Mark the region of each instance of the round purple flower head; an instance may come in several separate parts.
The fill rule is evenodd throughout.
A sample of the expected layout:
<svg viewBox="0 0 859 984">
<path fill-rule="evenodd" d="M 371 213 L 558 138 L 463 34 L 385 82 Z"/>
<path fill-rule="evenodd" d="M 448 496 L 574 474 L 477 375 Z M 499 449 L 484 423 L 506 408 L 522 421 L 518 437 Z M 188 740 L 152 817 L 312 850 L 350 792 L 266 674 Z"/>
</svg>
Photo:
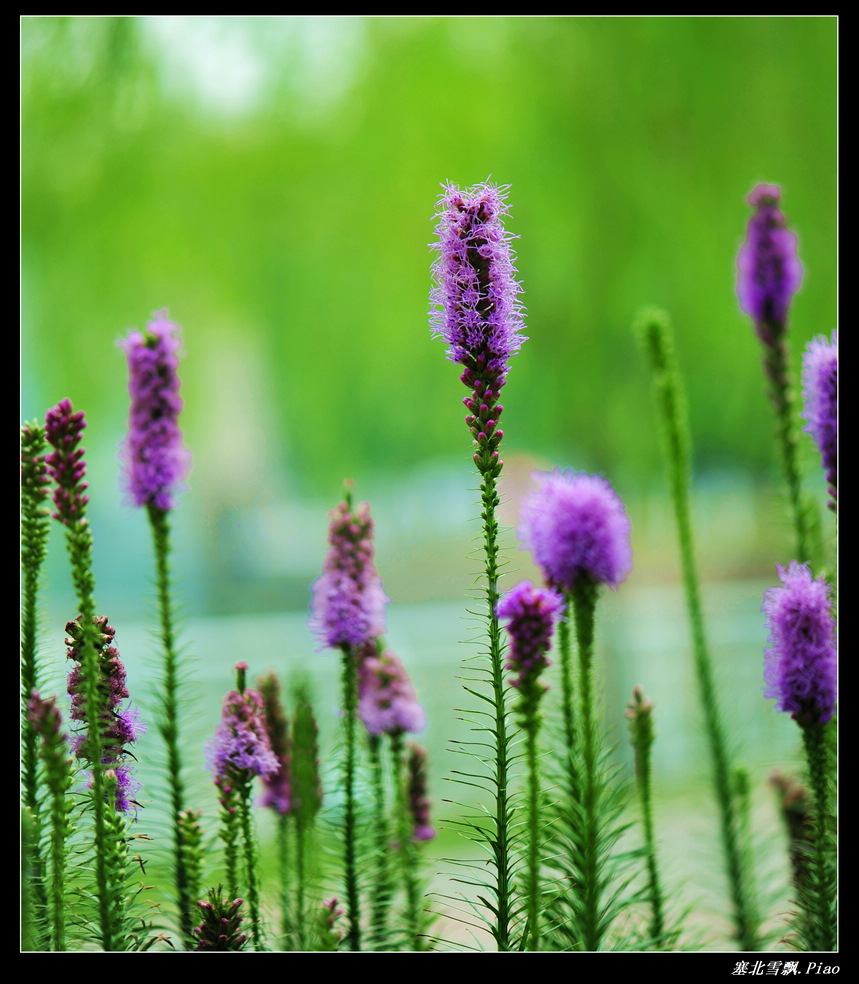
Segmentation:
<svg viewBox="0 0 859 984">
<path fill-rule="evenodd" d="M 125 466 L 125 483 L 136 506 L 152 505 L 166 512 L 174 506 L 174 494 L 186 476 L 190 465 L 190 455 L 183 445 L 178 419 L 183 403 L 179 393 L 179 380 L 177 374 L 179 348 L 178 327 L 166 319 L 166 311 L 162 311 L 148 324 L 144 333 L 134 331 L 120 344 L 126 353 L 128 361 L 131 402 L 128 436 L 120 452 Z"/>
<path fill-rule="evenodd" d="M 265 777 L 277 772 L 280 766 L 277 756 L 272 750 L 267 731 L 263 697 L 254 689 L 231 690 L 224 698 L 221 719 L 214 736 L 207 745 L 207 759 L 216 781 L 223 780 L 230 784 L 237 781 L 246 781 L 255 776 Z M 246 669 L 247 664 L 240 662 L 236 669 Z"/>
<path fill-rule="evenodd" d="M 830 343 L 822 337 L 815 338 L 807 347 L 803 360 L 803 371 L 802 376 L 804 404 L 803 416 L 807 423 L 804 429 L 813 437 L 820 451 L 833 505 L 837 497 L 837 465 L 838 435 L 837 392 L 838 388 L 837 373 L 838 356 L 837 347 L 837 331 L 833 331 Z"/>
<path fill-rule="evenodd" d="M 777 206 L 782 193 L 777 185 L 759 183 L 748 197 L 748 201 L 755 211 L 748 223 L 746 240 L 740 250 L 737 261 L 738 273 L 737 290 L 742 310 L 754 319 L 758 334 L 764 344 L 772 346 L 777 342 L 785 327 L 789 305 L 801 282 L 802 267 L 798 257 L 796 235 L 785 227 L 785 217 Z"/>
<path fill-rule="evenodd" d="M 529 581 L 522 581 L 499 599 L 496 610 L 499 619 L 507 621 L 507 631 L 510 638 L 510 647 L 507 659 L 506 668 L 519 674 L 509 682 L 523 693 L 538 686 L 540 696 L 545 690 L 545 685 L 537 684 L 537 678 L 551 663 L 546 655 L 556 623 L 564 611 L 565 601 L 555 590 L 536 587 Z"/>
<path fill-rule="evenodd" d="M 496 427 L 503 408 L 498 402 L 501 387 L 505 384 L 510 358 L 518 352 L 524 340 L 521 302 L 517 299 L 522 289 L 514 277 L 513 252 L 510 246 L 512 235 L 505 230 L 503 221 L 508 211 L 504 188 L 483 182 L 465 191 L 449 183 L 440 199 L 436 230 L 440 239 L 433 247 L 439 255 L 432 269 L 435 285 L 430 292 L 430 322 L 434 337 L 441 337 L 448 345 L 447 358 L 465 367 L 460 380 L 473 392 L 463 400 L 470 413 L 465 419 L 477 446 L 474 460 L 481 472 L 499 473 L 502 464 L 497 451 L 503 432 Z"/>
<path fill-rule="evenodd" d="M 604 478 L 580 473 L 556 471 L 534 475 L 539 487 L 526 499 L 522 507 L 518 536 L 543 572 L 548 584 L 562 592 L 571 592 L 582 575 L 615 589 L 631 570 L 630 522 L 621 500 Z"/>
<path fill-rule="evenodd" d="M 834 620 L 831 610 L 828 585 L 823 578 L 813 579 L 808 565 L 792 561 L 787 569 L 777 564 L 778 576 L 784 586 L 765 590 L 762 610 L 766 616 L 770 632 L 769 645 L 765 650 L 764 675 L 764 694 L 766 698 L 775 698 L 777 710 L 790 712 L 792 717 L 800 723 L 827 723 L 833 715 L 836 697 L 837 657 Z"/>
<path fill-rule="evenodd" d="M 368 503 L 362 503 L 353 510 L 349 500 L 339 504 L 332 512 L 328 538 L 329 548 L 324 562 L 322 575 L 314 581 L 310 621 L 311 630 L 319 640 L 322 647 L 359 646 L 385 633 L 385 607 L 388 601 L 374 563 L 373 524 Z"/>
<path fill-rule="evenodd" d="M 359 667 L 359 714 L 371 735 L 411 733 L 420 733 L 426 726 L 426 716 L 422 706 L 418 704 L 414 688 L 399 657 L 390 649 L 378 655 L 374 654 L 364 656 Z"/>
</svg>

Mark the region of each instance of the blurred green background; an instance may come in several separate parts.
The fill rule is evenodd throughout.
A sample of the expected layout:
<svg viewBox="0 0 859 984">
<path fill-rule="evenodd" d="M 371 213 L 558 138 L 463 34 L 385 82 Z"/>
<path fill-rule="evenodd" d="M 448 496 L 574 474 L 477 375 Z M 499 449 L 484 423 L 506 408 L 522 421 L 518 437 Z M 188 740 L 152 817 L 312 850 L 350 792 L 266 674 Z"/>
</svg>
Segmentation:
<svg viewBox="0 0 859 984">
<path fill-rule="evenodd" d="M 507 183 L 530 339 L 515 359 L 504 396 L 503 522 L 512 582 L 533 570 L 511 532 L 532 469 L 556 466 L 603 472 L 622 496 L 632 517 L 635 570 L 603 607 L 608 703 L 618 715 L 634 683 L 643 682 L 662 713 L 661 767 L 701 767 L 701 750 L 675 544 L 647 375 L 629 327 L 640 305 L 655 303 L 671 311 L 688 389 L 695 455 L 695 504 L 700 561 L 711 587 L 704 593 L 723 673 L 744 689 L 733 707 L 759 757 L 776 761 L 795 736 L 761 698 L 762 591 L 793 550 L 755 333 L 735 301 L 735 260 L 749 214 L 745 197 L 758 180 L 780 183 L 789 224 L 798 233 L 805 278 L 792 307 L 790 343 L 795 370 L 808 339 L 836 327 L 837 21 L 834 17 L 649 18 L 25 17 L 21 22 L 22 420 L 39 418 L 64 396 L 85 413 L 98 601 L 115 626 L 129 673 L 151 678 L 152 560 L 146 517 L 123 502 L 117 456 L 128 415 L 127 374 L 118 340 L 165 306 L 184 332 L 182 428 L 194 458 L 188 488 L 174 514 L 176 581 L 183 599 L 186 637 L 203 670 L 209 710 L 199 718 L 200 734 L 211 733 L 233 661 L 247 657 L 253 669 L 313 666 L 328 722 L 336 720 L 335 660 L 316 657 L 303 618 L 325 549 L 327 516 L 348 476 L 374 507 L 379 568 L 392 601 L 391 634 L 431 712 L 429 741 L 440 774 L 455 698 L 446 682 L 462 656 L 464 597 L 475 575 L 476 487 L 458 372 L 428 329 L 431 250 L 440 181 Z M 62 654 L 60 629 L 74 605 L 60 539 L 54 534 L 49 566 L 50 645 Z M 800 441 L 809 492 L 823 505 L 826 491 L 816 452 L 804 434 Z"/>
</svg>

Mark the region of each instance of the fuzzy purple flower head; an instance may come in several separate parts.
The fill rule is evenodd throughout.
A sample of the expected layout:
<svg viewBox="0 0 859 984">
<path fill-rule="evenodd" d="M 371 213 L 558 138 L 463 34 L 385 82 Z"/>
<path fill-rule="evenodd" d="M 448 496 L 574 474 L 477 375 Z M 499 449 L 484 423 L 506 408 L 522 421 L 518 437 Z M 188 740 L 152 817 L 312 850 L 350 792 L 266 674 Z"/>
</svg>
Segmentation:
<svg viewBox="0 0 859 984">
<path fill-rule="evenodd" d="M 790 712 L 791 716 L 801 724 L 813 723 L 826 724 L 834 713 L 836 696 L 837 662 L 835 623 L 831 610 L 829 588 L 823 577 L 814 579 L 807 564 L 792 561 L 787 569 L 777 564 L 778 575 L 783 585 L 765 590 L 762 610 L 766 616 L 770 632 L 769 645 L 765 650 L 764 675 L 764 697 L 776 699 L 776 710 Z"/>
<path fill-rule="evenodd" d="M 498 619 L 506 621 L 510 644 L 506 668 L 519 674 L 509 682 L 523 693 L 534 691 L 534 697 L 539 697 L 546 688 L 544 684 L 538 684 L 537 678 L 551 663 L 546 654 L 550 646 L 554 628 L 565 607 L 565 600 L 555 591 L 534 586 L 530 581 L 522 581 L 500 598 L 497 607 Z"/>
<path fill-rule="evenodd" d="M 769 346 L 775 345 L 784 332 L 789 305 L 801 282 L 802 268 L 798 256 L 796 235 L 785 227 L 785 217 L 777 206 L 782 193 L 777 185 L 759 183 L 748 196 L 748 201 L 755 211 L 748 223 L 746 240 L 740 250 L 737 261 L 738 275 L 737 288 L 741 309 L 754 319 L 757 332 L 762 342 Z"/>
<path fill-rule="evenodd" d="M 183 445 L 178 419 L 183 403 L 179 393 L 179 380 L 177 374 L 179 349 L 178 326 L 167 320 L 166 311 L 161 311 L 147 326 L 145 332 L 134 331 L 120 344 L 128 358 L 131 404 L 128 436 L 120 452 L 125 466 L 125 483 L 137 507 L 152 505 L 166 512 L 174 506 L 174 494 L 185 478 L 190 465 L 190 455 Z"/>
<path fill-rule="evenodd" d="M 837 496 L 838 411 L 837 403 L 838 389 L 837 371 L 838 365 L 837 331 L 832 331 L 831 343 L 822 337 L 815 338 L 807 347 L 803 360 L 802 380 L 803 384 L 804 409 L 802 415 L 806 421 L 805 431 L 810 434 L 819 448 L 833 506 Z"/>
<path fill-rule="evenodd" d="M 539 487 L 526 499 L 522 507 L 518 535 L 524 547 L 529 549 L 549 585 L 562 592 L 572 591 L 580 578 L 584 576 L 615 589 L 626 577 L 632 567 L 632 552 L 630 542 L 630 521 L 621 500 L 604 478 L 581 473 L 556 471 L 534 475 Z"/>
<path fill-rule="evenodd" d="M 390 649 L 378 654 L 366 655 L 361 661 L 359 669 L 359 715 L 371 735 L 411 733 L 418 733 L 424 730 L 427 722 L 425 712 L 417 700 L 414 688 L 399 657 Z"/>
<path fill-rule="evenodd" d="M 503 228 L 508 210 L 504 188 L 484 182 L 464 191 L 452 184 L 446 186 L 439 202 L 436 230 L 440 240 L 432 246 L 439 254 L 432 271 L 435 284 L 430 294 L 430 322 L 434 337 L 441 337 L 448 345 L 447 358 L 465 367 L 460 379 L 473 393 L 463 401 L 470 412 L 466 419 L 476 444 L 475 461 L 480 471 L 498 473 L 502 465 L 497 451 L 503 432 L 496 427 L 503 408 L 498 402 L 501 387 L 505 384 L 510 358 L 518 352 L 524 342 L 520 285 L 516 280 L 510 241 L 514 237 Z"/>
<path fill-rule="evenodd" d="M 329 548 L 324 562 L 322 575 L 314 581 L 310 621 L 310 629 L 320 642 L 320 648 L 357 647 L 385 633 L 385 608 L 388 601 L 374 563 L 373 524 L 368 503 L 362 503 L 353 509 L 348 498 L 332 511 L 328 538 Z"/>
<path fill-rule="evenodd" d="M 216 780 L 230 784 L 249 780 L 254 776 L 266 777 L 277 772 L 280 764 L 271 746 L 267 730 L 263 697 L 253 689 L 229 691 L 223 700 L 221 721 L 207 747 L 207 760 Z M 248 665 L 241 661 L 236 667 L 240 672 Z"/>
</svg>

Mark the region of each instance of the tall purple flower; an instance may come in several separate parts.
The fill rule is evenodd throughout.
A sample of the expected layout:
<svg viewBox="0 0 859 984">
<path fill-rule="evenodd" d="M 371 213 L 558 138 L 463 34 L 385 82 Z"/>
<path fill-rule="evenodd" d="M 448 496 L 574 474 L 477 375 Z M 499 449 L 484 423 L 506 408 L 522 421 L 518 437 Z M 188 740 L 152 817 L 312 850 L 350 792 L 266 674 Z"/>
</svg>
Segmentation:
<svg viewBox="0 0 859 984">
<path fill-rule="evenodd" d="M 167 320 L 166 310 L 156 314 L 143 333 L 134 330 L 121 344 L 128 358 L 131 405 L 128 436 L 120 453 L 126 469 L 125 482 L 136 506 L 152 505 L 164 511 L 173 508 L 175 491 L 186 476 L 190 463 L 190 455 L 183 445 L 178 419 L 183 403 L 179 393 L 179 380 L 177 374 L 179 349 L 178 326 Z"/>
<path fill-rule="evenodd" d="M 221 719 L 214 736 L 207 746 L 208 763 L 216 780 L 228 784 L 248 782 L 255 776 L 267 777 L 276 773 L 279 767 L 279 762 L 271 746 L 267 730 L 263 698 L 258 692 L 252 689 L 228 691 L 223 701 Z M 247 665 L 239 662 L 238 668 Z"/>
<path fill-rule="evenodd" d="M 621 500 L 604 478 L 580 473 L 556 471 L 534 475 L 539 487 L 526 499 L 522 507 L 518 536 L 543 572 L 548 584 L 562 592 L 571 592 L 582 575 L 616 589 L 631 569 L 630 522 Z"/>
<path fill-rule="evenodd" d="M 784 586 L 765 590 L 762 610 L 766 616 L 770 633 L 764 661 L 764 697 L 775 698 L 777 710 L 790 712 L 792 717 L 801 724 L 814 723 L 825 724 L 833 715 L 836 696 L 837 662 L 835 623 L 831 610 L 828 584 L 822 577 L 814 579 L 807 564 L 792 561 L 787 569 L 777 564 L 778 576 Z"/>
<path fill-rule="evenodd" d="M 362 503 L 353 509 L 350 502 L 344 500 L 332 511 L 328 537 L 329 549 L 324 562 L 322 575 L 314 581 L 310 625 L 322 648 L 357 647 L 385 633 L 385 607 L 388 601 L 374 563 L 373 524 L 368 503 Z"/>
<path fill-rule="evenodd" d="M 49 474 L 56 484 L 53 499 L 56 511 L 52 516 L 70 528 L 81 519 L 89 499 L 85 492 L 88 486 L 84 479 L 86 468 L 84 457 L 85 450 L 79 446 L 82 432 L 86 426 L 83 412 L 74 412 L 70 400 L 64 399 L 55 407 L 48 410 L 46 416 L 46 439 L 55 450 L 46 457 L 45 461 Z"/>
<path fill-rule="evenodd" d="M 802 268 L 798 256 L 796 235 L 785 227 L 785 217 L 777 206 L 782 193 L 777 185 L 759 183 L 749 195 L 748 202 L 755 210 L 748 224 L 746 240 L 740 250 L 737 261 L 738 275 L 737 289 L 742 310 L 754 319 L 757 332 L 764 345 L 773 346 L 778 342 L 785 329 L 789 305 L 801 282 Z"/>
<path fill-rule="evenodd" d="M 418 704 L 414 688 L 399 657 L 392 650 L 386 650 L 380 654 L 365 655 L 359 666 L 359 699 L 358 712 L 370 735 L 410 733 L 420 733 L 426 726 L 426 716 L 422 706 Z"/>
<path fill-rule="evenodd" d="M 498 402 L 501 387 L 505 384 L 510 358 L 518 352 L 526 338 L 521 332 L 523 309 L 518 297 L 522 289 L 514 278 L 515 270 L 510 240 L 514 237 L 505 230 L 503 221 L 508 211 L 504 188 L 484 182 L 464 191 L 449 183 L 440 199 L 436 230 L 440 241 L 432 246 L 439 254 L 433 268 L 434 286 L 430 295 L 432 332 L 449 344 L 448 358 L 465 367 L 460 379 L 473 392 L 463 401 L 470 412 L 465 419 L 478 448 L 473 458 L 481 472 L 499 473 L 502 464 L 497 451 L 503 432 L 496 427 L 503 408 Z"/>
<path fill-rule="evenodd" d="M 115 632 L 105 615 L 94 619 L 98 651 L 99 693 L 101 703 L 95 714 L 100 723 L 101 761 L 105 767 L 116 773 L 116 794 L 115 807 L 117 812 L 127 812 L 136 805 L 134 798 L 142 785 L 134 776 L 128 760 L 134 758 L 128 746 L 134 745 L 146 729 L 141 721 L 136 707 L 124 703 L 129 697 L 126 680 L 126 672 L 118 651 L 113 644 Z M 67 681 L 67 691 L 71 698 L 71 718 L 88 728 L 91 716 L 88 706 L 82 671 L 85 635 L 79 618 L 66 624 L 67 658 L 75 662 Z M 72 748 L 76 757 L 93 760 L 89 749 L 88 730 L 82 730 L 72 739 Z"/>
<path fill-rule="evenodd" d="M 826 472 L 830 495 L 834 505 L 837 495 L 838 412 L 837 403 L 838 388 L 837 371 L 838 366 L 837 331 L 832 331 L 831 342 L 822 337 L 815 338 L 807 347 L 803 360 L 803 371 L 802 375 L 804 404 L 803 416 L 807 423 L 804 429 L 813 437 L 821 453 L 823 466 Z"/>
<path fill-rule="evenodd" d="M 536 587 L 529 581 L 522 581 L 500 598 L 497 607 L 498 618 L 506 621 L 510 644 L 506 668 L 518 674 L 509 683 L 519 690 L 523 701 L 535 704 L 547 687 L 537 680 L 540 675 L 551 663 L 546 654 L 550 646 L 555 625 L 564 611 L 565 601 L 555 590 Z"/>
<path fill-rule="evenodd" d="M 272 809 L 282 816 L 289 814 L 292 803 L 292 794 L 290 778 L 291 751 L 288 724 L 279 693 L 279 684 L 275 673 L 271 672 L 265 677 L 258 680 L 258 690 L 262 697 L 268 736 L 272 750 L 279 764 L 278 770 L 263 777 L 264 790 L 261 805 Z"/>
<path fill-rule="evenodd" d="M 408 796 L 409 810 L 414 824 L 412 834 L 414 841 L 428 841 L 435 837 L 435 831 L 430 822 L 430 808 L 431 804 L 427 794 L 427 754 L 424 748 L 410 741 L 407 746 Z"/>
</svg>

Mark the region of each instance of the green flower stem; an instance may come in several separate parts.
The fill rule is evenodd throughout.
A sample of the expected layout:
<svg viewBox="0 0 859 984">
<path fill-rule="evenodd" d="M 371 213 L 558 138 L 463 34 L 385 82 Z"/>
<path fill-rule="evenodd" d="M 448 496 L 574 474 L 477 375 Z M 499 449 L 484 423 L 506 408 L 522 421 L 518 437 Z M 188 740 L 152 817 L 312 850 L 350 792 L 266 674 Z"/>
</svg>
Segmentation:
<svg viewBox="0 0 859 984">
<path fill-rule="evenodd" d="M 289 949 L 290 939 L 292 932 L 292 924 L 290 916 L 291 874 L 291 868 L 289 826 L 289 814 L 278 814 L 276 837 L 281 890 L 281 940 L 283 949 Z"/>
<path fill-rule="evenodd" d="M 306 944 L 305 921 L 306 862 L 306 822 L 300 817 L 296 817 L 296 895 L 295 910 L 296 944 L 299 951 L 304 950 Z"/>
<path fill-rule="evenodd" d="M 533 951 L 539 950 L 541 937 L 539 924 L 540 904 L 540 849 L 539 818 L 540 787 L 538 761 L 538 738 L 539 722 L 535 714 L 532 723 L 526 727 L 526 751 L 528 770 L 528 816 L 529 830 L 527 882 L 528 886 L 528 915 L 530 931 L 529 949 Z"/>
<path fill-rule="evenodd" d="M 391 733 L 390 744 L 396 796 L 395 809 L 395 823 L 399 845 L 400 862 L 405 898 L 405 924 L 412 951 L 422 951 L 424 948 L 421 930 L 421 889 L 417 871 L 418 857 L 413 835 L 412 819 L 408 799 L 408 773 L 402 733 Z"/>
<path fill-rule="evenodd" d="M 577 580 L 569 598 L 574 618 L 579 664 L 579 678 L 582 758 L 584 773 L 582 780 L 582 815 L 584 828 L 582 832 L 582 925 L 584 950 L 598 951 L 602 936 L 600 913 L 600 882 L 599 793 L 597 777 L 598 753 L 598 741 L 594 716 L 593 669 L 594 638 L 597 585 L 591 578 L 582 575 Z"/>
<path fill-rule="evenodd" d="M 830 756 L 824 727 L 815 721 L 802 727 L 803 737 L 809 772 L 809 778 L 814 800 L 812 846 L 809 867 L 808 889 L 804 896 L 807 906 L 807 933 L 810 950 L 829 951 L 836 949 L 837 927 L 836 888 L 837 884 L 834 850 L 835 834 L 830 802 Z"/>
<path fill-rule="evenodd" d="M 248 909 L 253 937 L 254 949 L 259 952 L 265 949 L 264 937 L 260 909 L 259 884 L 258 878 L 259 860 L 255 827 L 252 811 L 252 784 L 249 780 L 242 784 L 239 794 L 239 811 L 241 824 L 248 892 L 247 893 Z"/>
<path fill-rule="evenodd" d="M 177 658 L 171 601 L 169 558 L 170 546 L 170 531 L 167 512 L 151 504 L 146 507 L 153 534 L 157 579 L 157 587 L 163 657 L 162 689 L 160 693 L 161 711 L 158 727 L 166 746 L 172 822 L 174 858 L 174 879 L 178 905 L 182 938 L 190 942 L 193 938 L 193 900 L 190 893 L 189 881 L 182 841 L 182 815 L 185 810 L 185 795 L 182 774 L 182 759 L 180 751 L 179 731 Z"/>
<path fill-rule="evenodd" d="M 485 558 L 486 594 L 490 669 L 495 715 L 494 731 L 495 751 L 495 832 L 491 842 L 496 880 L 495 899 L 497 905 L 496 918 L 493 934 L 500 952 L 510 948 L 510 912 L 512 889 L 510 866 L 510 825 L 508 787 L 508 748 L 506 699 L 501 634 L 496 609 L 499 598 L 498 583 L 498 527 L 496 509 L 500 501 L 496 488 L 496 473 L 491 467 L 482 472 L 481 495 Z"/>
<path fill-rule="evenodd" d="M 797 559 L 801 562 L 810 560 L 808 549 L 808 535 L 805 511 L 803 507 L 800 474 L 797 457 L 797 436 L 793 413 L 794 394 L 789 375 L 787 346 L 785 340 L 781 339 L 773 345 L 765 347 L 764 362 L 765 372 L 770 384 L 769 394 L 776 416 L 776 437 L 780 453 L 797 540 Z"/>
<path fill-rule="evenodd" d="M 391 898 L 389 863 L 388 855 L 389 847 L 388 819 L 385 806 L 384 778 L 381 755 L 381 738 L 376 735 L 368 735 L 374 808 L 375 862 L 374 886 L 370 922 L 370 941 L 372 949 L 387 949 L 388 933 L 387 921 Z"/>
<path fill-rule="evenodd" d="M 345 747 L 343 780 L 345 803 L 344 830 L 344 867 L 346 898 L 346 913 L 348 922 L 347 939 L 349 949 L 356 951 L 361 949 L 360 907 L 356 861 L 356 836 L 355 797 L 354 793 L 356 748 L 355 747 L 356 715 L 358 696 L 357 654 L 353 648 L 345 645 L 341 648 L 343 654 L 342 667 L 343 711 L 345 734 Z"/>
<path fill-rule="evenodd" d="M 653 375 L 657 406 L 660 417 L 669 487 L 674 508 L 680 548 L 684 587 L 692 630 L 694 663 L 712 763 L 714 787 L 719 808 L 721 837 L 734 912 L 735 932 L 742 948 L 750 951 L 758 949 L 759 929 L 739 841 L 739 825 L 731 779 L 732 771 L 720 715 L 704 627 L 697 572 L 695 565 L 689 500 L 690 462 L 691 458 L 686 405 L 679 378 L 667 315 L 658 311 L 648 311 L 641 317 L 638 326 Z"/>
</svg>

